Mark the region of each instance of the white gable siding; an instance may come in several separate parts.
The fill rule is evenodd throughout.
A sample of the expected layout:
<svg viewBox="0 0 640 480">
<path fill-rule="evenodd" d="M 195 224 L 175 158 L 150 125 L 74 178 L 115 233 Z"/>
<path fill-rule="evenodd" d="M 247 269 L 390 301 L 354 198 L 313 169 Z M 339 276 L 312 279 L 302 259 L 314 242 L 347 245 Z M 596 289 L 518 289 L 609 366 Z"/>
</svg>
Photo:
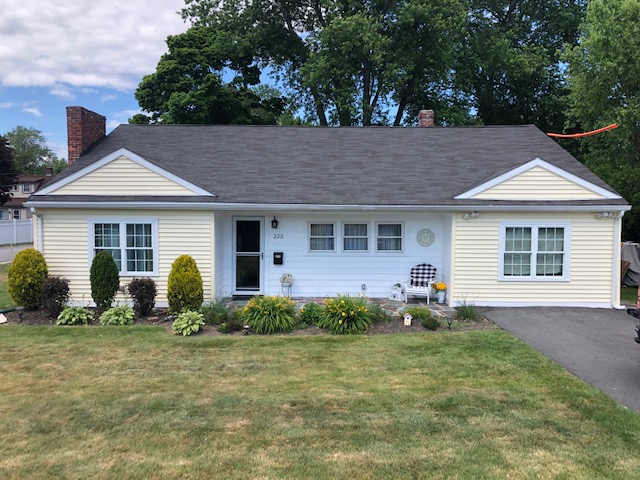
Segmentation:
<svg viewBox="0 0 640 480">
<path fill-rule="evenodd" d="M 511 304 L 516 305 L 538 304 L 561 305 L 583 304 L 606 307 L 611 305 L 611 289 L 613 270 L 613 249 L 616 244 L 614 219 L 596 219 L 594 213 L 562 213 L 552 214 L 494 213 L 482 212 L 478 219 L 463 220 L 459 214 L 454 220 L 454 249 L 452 262 L 453 274 L 456 280 L 453 289 L 449 292 L 456 301 L 466 301 L 481 305 Z M 571 225 L 570 262 L 570 281 L 530 281 L 499 281 L 499 235 L 501 222 L 524 222 L 565 222 Z"/>
<path fill-rule="evenodd" d="M 215 288 L 213 281 L 213 214 L 208 212 L 127 211 L 105 210 L 89 211 L 91 210 L 42 209 L 43 223 L 43 250 L 51 275 L 62 276 L 69 280 L 73 303 L 86 305 L 92 301 L 89 274 L 90 267 L 88 222 L 90 218 L 110 217 L 125 220 L 129 218 L 157 218 L 159 235 L 159 271 L 157 276 L 149 276 L 156 281 L 158 287 L 157 306 L 166 306 L 167 279 L 173 261 L 181 254 L 188 254 L 194 257 L 202 276 L 205 299 L 211 299 Z M 123 285 L 129 282 L 132 277 L 124 277 L 120 279 Z"/>
<path fill-rule="evenodd" d="M 471 197 L 475 199 L 514 200 L 574 200 L 603 199 L 603 196 L 543 168 L 538 166 L 533 168 Z"/>
<path fill-rule="evenodd" d="M 371 297 L 387 297 L 394 283 L 404 281 L 415 264 L 424 262 L 433 264 L 438 270 L 437 278 L 442 279 L 450 260 L 444 256 L 444 247 L 450 243 L 449 230 L 445 228 L 445 219 L 449 214 L 431 213 L 414 213 L 410 214 L 363 212 L 345 213 L 275 213 L 279 223 L 278 229 L 271 229 L 270 222 L 274 213 L 235 212 L 227 217 L 224 228 L 226 232 L 232 232 L 232 218 L 243 216 L 253 217 L 260 216 L 265 217 L 265 257 L 264 264 L 265 294 L 275 295 L 282 294 L 279 278 L 285 272 L 293 274 L 292 297 L 320 297 L 346 293 L 354 295 L 362 291 L 361 284 L 367 285 L 363 293 Z M 337 251 L 332 253 L 313 253 L 308 251 L 308 222 L 336 222 L 338 231 L 342 222 L 369 222 L 369 253 L 341 252 L 338 235 Z M 375 228 L 376 222 L 404 223 L 404 253 L 375 253 Z M 223 277 L 225 281 L 225 296 L 231 293 L 233 277 L 231 234 L 225 233 L 225 263 Z M 431 229 L 435 235 L 435 242 L 427 247 L 420 246 L 416 240 L 417 231 L 424 228 Z M 284 265 L 273 265 L 273 252 L 284 252 Z M 282 239 L 273 237 L 282 234 Z"/>
<path fill-rule="evenodd" d="M 191 195 L 196 195 L 194 192 L 132 161 L 123 155 L 107 164 L 53 191 L 48 195 Z"/>
</svg>

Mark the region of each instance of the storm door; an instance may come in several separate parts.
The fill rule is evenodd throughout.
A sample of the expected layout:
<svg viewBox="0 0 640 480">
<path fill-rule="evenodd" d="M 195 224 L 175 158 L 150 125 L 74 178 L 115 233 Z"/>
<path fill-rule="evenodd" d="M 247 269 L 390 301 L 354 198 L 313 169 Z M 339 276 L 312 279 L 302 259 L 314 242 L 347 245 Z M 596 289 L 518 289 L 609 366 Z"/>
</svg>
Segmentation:
<svg viewBox="0 0 640 480">
<path fill-rule="evenodd" d="M 262 293 L 263 254 L 263 238 L 264 218 L 234 218 L 234 263 L 235 293 L 241 295 L 250 295 Z"/>
</svg>

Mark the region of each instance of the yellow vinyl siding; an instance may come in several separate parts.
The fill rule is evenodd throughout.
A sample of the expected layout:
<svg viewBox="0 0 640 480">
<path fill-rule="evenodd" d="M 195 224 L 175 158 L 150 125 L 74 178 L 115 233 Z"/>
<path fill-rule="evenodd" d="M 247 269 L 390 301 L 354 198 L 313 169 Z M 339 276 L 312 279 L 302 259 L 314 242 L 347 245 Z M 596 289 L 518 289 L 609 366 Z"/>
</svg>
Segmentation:
<svg viewBox="0 0 640 480">
<path fill-rule="evenodd" d="M 117 218 L 125 222 L 127 218 L 144 219 L 158 219 L 158 276 L 149 276 L 156 281 L 158 289 L 157 303 L 166 304 L 167 280 L 173 261 L 180 255 L 189 253 L 195 260 L 202 276 L 205 300 L 210 300 L 215 289 L 213 281 L 213 214 L 205 212 L 127 211 L 106 210 L 94 211 L 87 210 L 39 209 L 43 216 L 43 237 L 44 251 L 50 274 L 67 278 L 70 283 L 73 304 L 87 304 L 92 301 L 89 277 L 90 259 L 89 219 L 108 218 Z M 121 285 L 127 284 L 133 277 L 121 276 Z"/>
<path fill-rule="evenodd" d="M 531 303 L 541 302 L 554 303 L 611 303 L 611 295 L 615 236 L 614 219 L 596 219 L 594 213 L 560 213 L 538 214 L 512 213 L 484 213 L 477 219 L 463 220 L 459 214 L 454 221 L 454 244 L 452 265 L 455 284 L 450 294 L 452 299 L 481 304 L 500 302 Z M 499 242 L 500 226 L 502 222 L 515 224 L 519 222 L 564 223 L 571 225 L 570 243 L 566 248 L 569 256 L 570 281 L 527 281 L 499 280 L 499 263 L 500 247 Z"/>
<path fill-rule="evenodd" d="M 194 192 L 132 161 L 123 155 L 122 156 L 54 191 L 49 195 L 197 195 Z"/>
<path fill-rule="evenodd" d="M 538 166 L 473 196 L 474 199 L 513 200 L 577 200 L 600 199 L 605 197 L 543 168 Z"/>
</svg>

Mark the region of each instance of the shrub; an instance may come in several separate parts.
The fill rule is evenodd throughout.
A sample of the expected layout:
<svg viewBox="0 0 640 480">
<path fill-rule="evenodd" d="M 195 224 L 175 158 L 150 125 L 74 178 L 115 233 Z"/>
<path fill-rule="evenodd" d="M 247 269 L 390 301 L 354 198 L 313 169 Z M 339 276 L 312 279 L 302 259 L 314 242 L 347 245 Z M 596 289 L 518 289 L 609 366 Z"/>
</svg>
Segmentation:
<svg viewBox="0 0 640 480">
<path fill-rule="evenodd" d="M 213 325 L 220 325 L 228 321 L 232 316 L 231 312 L 229 308 L 227 299 L 223 298 L 217 298 L 200 308 L 200 312 L 203 314 L 205 323 Z"/>
<path fill-rule="evenodd" d="M 364 333 L 368 328 L 372 322 L 368 302 L 366 297 L 359 297 L 353 298 L 347 295 L 339 295 L 326 301 L 326 310 L 324 316 L 318 324 L 319 327 L 324 328 L 335 334 L 351 334 Z"/>
<path fill-rule="evenodd" d="M 100 316 L 99 320 L 101 325 L 105 326 L 118 325 L 130 325 L 134 323 L 135 314 L 133 308 L 127 305 L 118 305 L 107 310 Z"/>
<path fill-rule="evenodd" d="M 98 309 L 104 311 L 110 308 L 114 300 L 119 287 L 119 273 L 117 265 L 111 255 L 107 251 L 97 253 L 92 262 L 90 270 L 90 280 L 92 297 Z"/>
<path fill-rule="evenodd" d="M 286 297 L 276 296 L 254 296 L 249 301 L 242 311 L 242 316 L 244 322 L 250 326 L 253 332 L 258 333 L 267 334 L 288 331 L 293 329 L 296 325 L 295 310 L 295 302 Z"/>
<path fill-rule="evenodd" d="M 57 318 L 65 307 L 70 295 L 69 286 L 69 282 L 67 279 L 60 277 L 54 276 L 48 278 L 42 286 L 41 295 L 41 306 L 50 317 Z"/>
<path fill-rule="evenodd" d="M 387 322 L 391 321 L 392 317 L 391 314 L 379 305 L 377 304 L 373 304 L 369 306 L 369 310 L 371 317 L 372 323 L 376 323 Z"/>
<path fill-rule="evenodd" d="M 59 325 L 86 325 L 90 324 L 93 320 L 93 313 L 89 310 L 83 307 L 66 307 L 60 314 L 57 319 L 56 324 Z"/>
<path fill-rule="evenodd" d="M 202 325 L 204 325 L 203 315 L 201 313 L 194 311 L 186 310 L 179 314 L 172 325 L 174 333 L 186 336 L 190 335 L 199 331 Z"/>
<path fill-rule="evenodd" d="M 8 287 L 9 293 L 13 300 L 16 304 L 30 310 L 37 309 L 41 303 L 41 296 L 42 288 L 48 277 L 48 269 L 44 258 L 40 252 L 34 249 L 30 248 L 21 251 L 17 254 L 8 272 Z"/>
<path fill-rule="evenodd" d="M 227 321 L 219 325 L 218 331 L 222 333 L 230 333 L 240 331 L 244 329 L 244 323 L 243 319 L 242 310 L 234 310 Z"/>
<path fill-rule="evenodd" d="M 310 302 L 305 305 L 299 310 L 299 316 L 302 322 L 309 325 L 317 325 L 321 320 L 325 314 L 325 308 L 314 302 Z"/>
<path fill-rule="evenodd" d="M 473 304 L 468 303 L 464 300 L 463 304 L 455 308 L 455 319 L 460 320 L 470 321 L 474 321 L 482 319 L 482 316 L 477 307 Z"/>
<path fill-rule="evenodd" d="M 432 312 L 428 308 L 422 307 L 410 307 L 405 309 L 403 313 L 410 313 L 415 321 L 420 321 L 421 325 L 425 328 L 431 330 L 435 330 L 439 328 L 440 324 L 437 319 L 433 317 Z"/>
<path fill-rule="evenodd" d="M 127 286 L 127 290 L 133 300 L 133 309 L 138 316 L 145 316 L 149 315 L 155 306 L 155 300 L 157 293 L 157 289 L 155 281 L 149 278 L 134 278 Z"/>
<path fill-rule="evenodd" d="M 203 300 L 203 285 L 201 275 L 194 259 L 188 255 L 181 255 L 173 263 L 168 279 L 168 291 L 167 295 L 169 306 L 169 310 L 173 313 L 180 313 L 186 310 L 196 311 L 202 306 Z"/>
</svg>

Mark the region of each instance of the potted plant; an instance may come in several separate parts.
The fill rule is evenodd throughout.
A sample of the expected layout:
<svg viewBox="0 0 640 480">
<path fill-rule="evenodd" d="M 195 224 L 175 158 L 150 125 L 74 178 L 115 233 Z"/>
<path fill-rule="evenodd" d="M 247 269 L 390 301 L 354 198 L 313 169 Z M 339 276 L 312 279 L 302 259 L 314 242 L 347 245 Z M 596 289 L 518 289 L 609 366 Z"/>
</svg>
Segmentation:
<svg viewBox="0 0 640 480">
<path fill-rule="evenodd" d="M 445 298 L 447 287 L 446 283 L 441 282 L 437 282 L 437 283 L 433 285 L 433 287 L 436 293 L 437 302 L 439 303 L 443 303 L 445 302 Z"/>
<path fill-rule="evenodd" d="M 390 299 L 400 301 L 402 298 L 402 287 L 400 283 L 395 283 L 391 288 L 391 292 L 389 296 Z"/>
<path fill-rule="evenodd" d="M 288 287 L 292 285 L 293 279 L 293 275 L 290 273 L 285 273 L 281 275 L 280 280 L 282 286 L 284 287 Z"/>
</svg>

